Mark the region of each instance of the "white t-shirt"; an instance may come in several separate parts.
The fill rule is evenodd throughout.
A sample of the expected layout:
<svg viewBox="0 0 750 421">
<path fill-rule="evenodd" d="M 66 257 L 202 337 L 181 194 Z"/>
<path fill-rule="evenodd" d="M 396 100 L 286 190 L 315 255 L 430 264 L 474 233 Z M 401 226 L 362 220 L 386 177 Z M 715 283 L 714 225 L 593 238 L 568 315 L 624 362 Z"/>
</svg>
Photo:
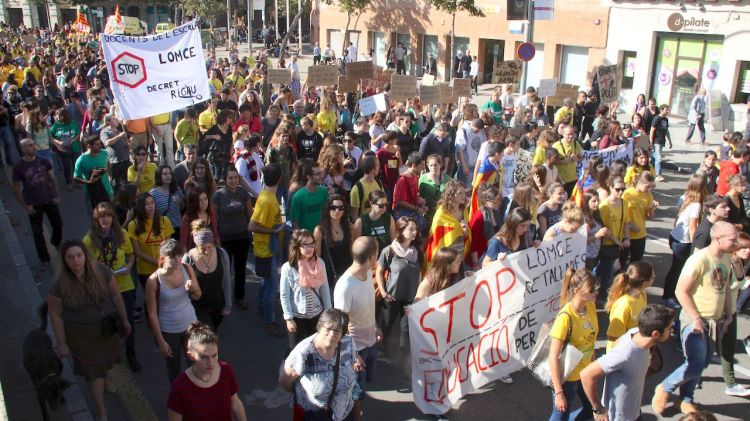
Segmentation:
<svg viewBox="0 0 750 421">
<path fill-rule="evenodd" d="M 348 57 L 349 61 L 353 62 L 356 61 L 357 61 L 357 48 L 352 45 L 351 45 L 347 47 Z"/>
<path fill-rule="evenodd" d="M 474 167 L 478 161 L 478 156 L 482 145 L 487 140 L 483 129 L 476 133 L 473 132 L 471 126 L 471 122 L 465 121 L 462 127 L 457 131 L 456 140 L 456 149 L 457 153 L 465 153 L 464 157 L 468 159 L 466 162 L 470 168 Z"/>
<path fill-rule="evenodd" d="M 558 177 L 558 170 L 556 166 L 550 167 L 545 163 L 544 166 L 545 167 L 547 171 L 544 189 L 552 183 L 557 181 Z"/>
<path fill-rule="evenodd" d="M 500 163 L 504 171 L 503 184 L 503 197 L 513 198 L 512 197 L 515 185 L 514 180 L 514 176 L 517 158 L 517 154 L 515 152 L 509 155 L 503 154 Z"/>
<path fill-rule="evenodd" d="M 336 282 L 334 290 L 334 307 L 347 313 L 349 317 L 348 331 L 354 340 L 358 351 L 375 344 L 376 338 L 375 295 L 375 291 L 372 277 L 369 270 L 365 282 L 354 277 L 348 269 Z"/>
<path fill-rule="evenodd" d="M 689 223 L 692 218 L 699 218 L 700 214 L 701 204 L 696 202 L 689 205 L 678 215 L 676 223 L 671 232 L 671 236 L 676 240 L 682 243 L 691 243 L 689 228 Z"/>
<path fill-rule="evenodd" d="M 470 65 L 470 70 L 469 75 L 472 76 L 476 76 L 478 75 L 479 65 L 478 61 L 472 61 L 472 62 Z"/>
</svg>

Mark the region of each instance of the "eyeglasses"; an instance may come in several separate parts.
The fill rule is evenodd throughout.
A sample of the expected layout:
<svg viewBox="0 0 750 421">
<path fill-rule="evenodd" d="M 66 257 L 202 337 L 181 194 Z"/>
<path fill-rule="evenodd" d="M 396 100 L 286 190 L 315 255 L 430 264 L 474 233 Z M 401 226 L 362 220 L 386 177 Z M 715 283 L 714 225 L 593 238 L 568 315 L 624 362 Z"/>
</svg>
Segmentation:
<svg viewBox="0 0 750 421">
<path fill-rule="evenodd" d="M 385 208 L 387 205 L 387 203 L 374 203 L 373 206 L 376 206 L 380 208 Z"/>
<path fill-rule="evenodd" d="M 623 192 L 625 189 L 625 187 L 616 187 L 613 189 L 617 192 Z"/>
<path fill-rule="evenodd" d="M 589 293 L 594 293 L 599 291 L 601 287 L 601 286 L 598 282 L 593 288 L 589 289 Z"/>
<path fill-rule="evenodd" d="M 344 206 L 330 206 L 329 209 L 331 211 L 342 211 L 344 210 Z"/>
<path fill-rule="evenodd" d="M 304 249 L 310 249 L 315 247 L 315 243 L 314 242 L 312 243 L 304 243 L 300 244 L 300 247 Z"/>
</svg>

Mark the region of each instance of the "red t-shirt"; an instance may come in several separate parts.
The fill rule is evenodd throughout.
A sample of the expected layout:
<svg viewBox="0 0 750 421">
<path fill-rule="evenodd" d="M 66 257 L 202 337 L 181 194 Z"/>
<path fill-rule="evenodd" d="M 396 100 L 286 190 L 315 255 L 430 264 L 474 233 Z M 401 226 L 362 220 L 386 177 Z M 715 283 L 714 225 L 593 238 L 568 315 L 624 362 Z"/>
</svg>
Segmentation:
<svg viewBox="0 0 750 421">
<path fill-rule="evenodd" d="M 392 153 L 386 150 L 385 147 L 381 147 L 376 153 L 380 166 L 380 176 L 384 187 L 394 187 L 399 177 L 399 164 L 398 159 L 395 153 Z"/>
<path fill-rule="evenodd" d="M 394 188 L 393 201 L 393 209 L 396 209 L 398 202 L 406 202 L 415 206 L 418 206 L 418 178 L 407 172 L 400 176 Z"/>
<path fill-rule="evenodd" d="M 732 175 L 739 174 L 739 165 L 730 159 L 720 162 L 720 170 L 717 184 L 716 195 L 724 195 L 728 192 L 729 188 L 729 180 Z"/>
<path fill-rule="evenodd" d="M 219 380 L 216 384 L 208 388 L 199 387 L 192 382 L 185 372 L 181 373 L 172 383 L 167 403 L 167 407 L 171 410 L 182 415 L 184 421 L 194 420 L 199 421 L 209 420 L 214 421 L 232 421 L 231 402 L 231 397 L 238 392 L 238 385 L 233 371 L 228 363 L 219 362 L 221 371 Z"/>
</svg>

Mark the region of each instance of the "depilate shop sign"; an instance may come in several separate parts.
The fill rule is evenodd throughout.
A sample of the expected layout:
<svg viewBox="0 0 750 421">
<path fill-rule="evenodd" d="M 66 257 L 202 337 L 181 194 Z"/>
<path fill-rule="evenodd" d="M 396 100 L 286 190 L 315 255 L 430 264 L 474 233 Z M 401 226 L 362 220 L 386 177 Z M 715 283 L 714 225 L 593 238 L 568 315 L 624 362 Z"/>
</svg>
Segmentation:
<svg viewBox="0 0 750 421">
<path fill-rule="evenodd" d="M 686 17 L 679 13 L 673 13 L 668 17 L 667 24 L 670 31 L 677 32 L 702 32 L 704 33 L 709 32 L 710 22 L 707 18 Z"/>
</svg>

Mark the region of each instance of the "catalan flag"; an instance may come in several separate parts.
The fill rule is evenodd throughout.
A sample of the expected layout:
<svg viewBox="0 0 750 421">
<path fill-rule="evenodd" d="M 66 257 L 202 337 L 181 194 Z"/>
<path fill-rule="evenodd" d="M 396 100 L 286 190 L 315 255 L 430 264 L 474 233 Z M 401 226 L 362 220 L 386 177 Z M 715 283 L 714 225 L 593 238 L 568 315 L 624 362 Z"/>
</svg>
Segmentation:
<svg viewBox="0 0 750 421">
<path fill-rule="evenodd" d="M 115 8 L 115 10 L 114 14 L 116 23 L 121 24 L 122 24 L 122 19 L 119 7 L 119 4 L 117 4 Z"/>
<path fill-rule="evenodd" d="M 489 158 L 485 158 L 479 165 L 476 176 L 474 178 L 472 184 L 472 191 L 469 212 L 470 217 L 474 215 L 479 209 L 478 189 L 480 185 L 489 183 L 496 184 L 502 192 L 503 168 L 499 167 L 492 163 Z"/>
<path fill-rule="evenodd" d="M 73 24 L 72 27 L 75 31 L 86 34 L 90 32 L 91 28 L 84 14 L 82 14 L 80 8 L 77 11 L 77 15 L 76 19 Z"/>
<path fill-rule="evenodd" d="M 594 183 L 594 179 L 590 176 L 584 181 L 582 176 L 578 178 L 575 186 L 569 199 L 575 203 L 580 207 L 582 206 L 583 198 L 583 193 L 590 189 Z"/>
<path fill-rule="evenodd" d="M 464 235 L 460 220 L 458 220 L 452 213 L 445 211 L 441 205 L 436 211 L 432 223 L 429 236 L 427 240 L 425 251 L 425 269 L 429 266 L 430 262 L 439 249 L 445 247 L 458 246 L 463 248 L 464 256 L 466 256 L 469 252 L 471 240 L 471 235 Z"/>
</svg>

